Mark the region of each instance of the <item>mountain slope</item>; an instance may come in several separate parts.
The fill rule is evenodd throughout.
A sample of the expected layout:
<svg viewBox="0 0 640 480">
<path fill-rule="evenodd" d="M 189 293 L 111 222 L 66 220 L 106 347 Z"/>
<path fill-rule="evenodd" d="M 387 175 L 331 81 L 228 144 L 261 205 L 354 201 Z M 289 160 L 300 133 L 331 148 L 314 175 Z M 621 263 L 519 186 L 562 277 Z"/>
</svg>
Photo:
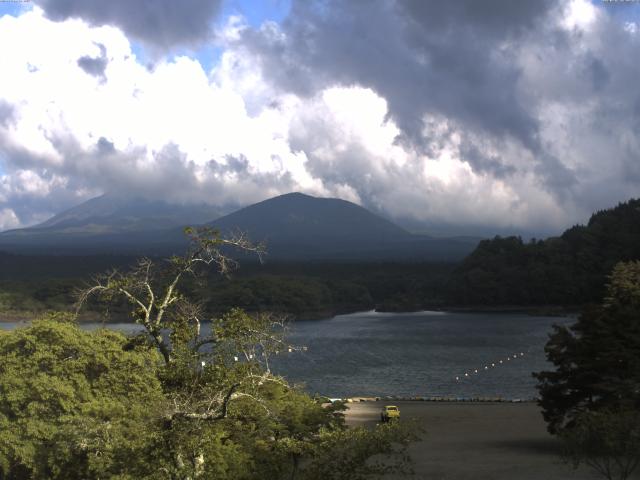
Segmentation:
<svg viewBox="0 0 640 480">
<path fill-rule="evenodd" d="M 285 242 L 306 241 L 318 243 L 335 239 L 367 242 L 373 239 L 380 240 L 393 240 L 410 237 L 409 233 L 400 227 L 387 220 L 382 218 L 359 206 L 345 200 L 329 198 L 317 198 L 299 193 L 288 193 L 247 207 L 214 221 L 210 224 L 224 232 L 238 228 L 247 232 L 250 237 Z"/>
<path fill-rule="evenodd" d="M 318 198 L 298 193 L 290 193 L 252 205 L 214 221 L 209 225 L 226 234 L 238 230 L 248 233 L 249 238 L 266 243 L 269 257 L 288 259 L 343 259 L 356 260 L 387 259 L 406 260 L 410 259 L 449 260 L 459 259 L 471 251 L 477 242 L 453 239 L 438 239 L 412 234 L 391 222 L 374 214 L 362 207 L 344 200 L 328 198 Z"/>
<path fill-rule="evenodd" d="M 152 201 L 141 198 L 125 198 L 114 195 L 107 194 L 89 200 L 54 216 L 41 224 L 22 230 L 31 232 L 38 231 L 52 233 L 81 233 L 109 233 L 162 230 L 177 226 L 188 224 L 201 224 L 219 217 L 221 213 L 220 208 L 207 205 L 180 205 L 159 201 Z"/>
<path fill-rule="evenodd" d="M 41 224 L 31 227 L 0 232 L 0 250 L 28 253 L 53 253 L 57 254 L 96 253 L 147 253 L 147 248 L 151 247 L 149 253 L 155 252 L 157 244 L 166 245 L 165 233 L 179 226 L 204 223 L 221 216 L 221 208 L 205 205 L 178 205 L 165 202 L 107 194 L 89 200 L 58 214 Z"/>
</svg>

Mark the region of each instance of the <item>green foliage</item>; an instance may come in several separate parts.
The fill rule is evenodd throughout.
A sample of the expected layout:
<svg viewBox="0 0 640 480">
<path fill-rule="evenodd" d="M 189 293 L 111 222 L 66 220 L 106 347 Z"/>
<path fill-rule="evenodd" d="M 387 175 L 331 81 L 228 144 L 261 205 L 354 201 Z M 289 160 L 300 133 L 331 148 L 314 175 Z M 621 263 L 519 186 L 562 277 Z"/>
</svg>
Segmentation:
<svg viewBox="0 0 640 480">
<path fill-rule="evenodd" d="M 603 411 L 607 409 L 640 409 L 640 261 L 617 264 L 610 277 L 603 306 L 587 309 L 570 328 L 556 326 L 545 348 L 549 361 L 554 364 L 556 370 L 536 373 L 544 417 L 551 432 L 556 433 L 572 428 L 582 412 Z"/>
<path fill-rule="evenodd" d="M 73 292 L 76 282 L 72 280 L 46 279 L 48 280 L 30 281 L 5 281 L 0 283 L 0 312 L 43 312 L 49 310 L 64 310 L 74 303 Z"/>
<path fill-rule="evenodd" d="M 617 262 L 640 259 L 640 199 L 623 203 L 612 209 L 596 213 L 591 218 L 587 226 L 576 226 L 567 230 L 560 236 L 541 241 L 524 242 L 518 237 L 496 238 L 481 242 L 473 253 L 468 256 L 456 270 L 449 281 L 449 300 L 455 304 L 478 305 L 578 305 L 596 301 L 602 297 L 607 274 Z"/>
<path fill-rule="evenodd" d="M 560 239 L 525 243 L 518 237 L 496 238 L 492 240 L 483 240 L 476 249 L 456 270 L 449 281 L 449 291 L 453 302 L 465 305 L 540 305 L 581 303 L 593 295 L 593 289 L 583 286 L 583 276 L 573 277 L 574 270 L 569 246 Z"/>
<path fill-rule="evenodd" d="M 387 311 L 408 311 L 444 304 L 444 286 L 453 266 L 449 264 L 356 263 L 332 264 L 291 263 L 287 264 L 269 264 L 259 267 L 249 266 L 228 282 L 210 281 L 206 290 L 197 290 L 199 297 L 207 300 L 206 304 L 208 311 L 214 313 L 223 311 L 233 306 L 239 306 L 249 311 L 258 311 L 284 312 L 296 318 L 323 318 L 338 313 L 378 308 Z"/>
<path fill-rule="evenodd" d="M 615 266 L 611 275 L 610 275 L 604 304 L 606 309 L 611 312 L 617 314 L 631 314 L 640 311 L 640 262 L 636 262 L 620 263 Z"/>
<path fill-rule="evenodd" d="M 223 306 L 235 305 L 253 311 L 286 312 L 297 317 L 306 313 L 321 312 L 333 305 L 332 292 L 324 283 L 315 279 L 265 276 L 260 276 L 239 280 L 233 280 L 211 290 L 208 296 L 208 310 L 214 310 Z"/>
<path fill-rule="evenodd" d="M 141 467 L 139 454 L 150 441 L 149 424 L 154 422 L 162 399 L 161 386 L 156 374 L 159 359 L 156 352 L 147 348 L 126 348 L 129 340 L 119 333 L 107 330 L 85 332 L 63 317 L 57 316 L 36 321 L 29 327 L 17 329 L 0 337 L 0 469 L 2 478 L 12 479 L 27 478 L 41 479 L 92 478 L 121 475 L 135 478 Z"/>
<path fill-rule="evenodd" d="M 640 412 L 632 410 L 605 410 L 596 412 L 586 412 L 580 415 L 572 428 L 561 435 L 565 449 L 565 460 L 573 464 L 576 468 L 583 463 L 589 466 L 609 480 L 625 480 L 631 476 L 640 463 Z"/>
</svg>

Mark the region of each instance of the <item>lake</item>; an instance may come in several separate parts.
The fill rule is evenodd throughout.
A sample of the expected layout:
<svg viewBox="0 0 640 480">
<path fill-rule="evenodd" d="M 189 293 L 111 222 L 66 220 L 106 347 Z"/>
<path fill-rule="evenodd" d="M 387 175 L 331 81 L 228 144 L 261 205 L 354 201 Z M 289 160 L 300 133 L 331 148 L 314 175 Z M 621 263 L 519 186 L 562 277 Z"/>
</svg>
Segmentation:
<svg viewBox="0 0 640 480">
<path fill-rule="evenodd" d="M 544 346 L 554 323 L 563 324 L 572 323 L 575 319 L 531 316 L 520 314 L 427 312 L 407 313 L 389 313 L 363 312 L 333 317 L 329 319 L 293 323 L 290 328 L 289 342 L 298 346 L 306 346 L 308 350 L 277 356 L 273 363 L 273 369 L 295 383 L 304 383 L 308 392 L 335 397 L 360 396 L 395 396 L 501 397 L 507 399 L 528 399 L 536 396 L 535 382 L 530 373 L 550 368 L 544 357 Z M 138 330 L 139 326 L 132 324 L 109 324 L 110 328 L 131 332 Z M 0 328 L 15 328 L 15 323 L 0 323 Z M 85 328 L 98 328 L 101 324 L 86 324 Z"/>
</svg>

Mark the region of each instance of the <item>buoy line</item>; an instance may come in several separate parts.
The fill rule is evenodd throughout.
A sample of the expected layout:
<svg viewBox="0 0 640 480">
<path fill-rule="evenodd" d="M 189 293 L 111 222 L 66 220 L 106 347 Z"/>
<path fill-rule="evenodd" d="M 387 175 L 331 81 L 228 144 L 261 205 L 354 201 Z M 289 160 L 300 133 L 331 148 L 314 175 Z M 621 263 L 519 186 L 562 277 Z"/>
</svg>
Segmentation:
<svg viewBox="0 0 640 480">
<path fill-rule="evenodd" d="M 275 350 L 273 353 L 276 355 L 296 352 L 303 351 L 305 352 L 309 350 L 307 346 L 302 346 L 298 347 L 298 346 L 289 345 L 285 347 L 284 346 L 284 350 Z M 233 357 L 234 362 L 238 362 L 243 355 L 247 360 L 252 360 L 257 357 L 251 353 L 240 354 L 236 353 Z M 268 353 L 264 352 L 261 352 L 261 356 L 266 357 Z"/>
<path fill-rule="evenodd" d="M 502 365 L 506 365 L 507 363 L 525 356 L 525 352 L 521 351 L 487 364 L 483 366 L 476 368 L 470 370 L 461 375 L 456 376 L 454 380 L 458 381 L 470 378 L 481 373 L 498 367 Z"/>
</svg>

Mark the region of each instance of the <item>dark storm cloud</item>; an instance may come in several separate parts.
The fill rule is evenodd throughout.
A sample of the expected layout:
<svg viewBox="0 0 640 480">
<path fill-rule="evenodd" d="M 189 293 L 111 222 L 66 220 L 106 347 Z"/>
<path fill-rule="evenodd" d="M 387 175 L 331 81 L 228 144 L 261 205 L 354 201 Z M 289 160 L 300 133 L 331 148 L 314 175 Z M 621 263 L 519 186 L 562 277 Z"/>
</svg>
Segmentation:
<svg viewBox="0 0 640 480">
<path fill-rule="evenodd" d="M 249 174 L 249 162 L 245 155 L 234 156 L 232 155 L 225 155 L 224 161 L 209 160 L 208 165 L 209 171 L 218 176 L 228 175 L 229 174 L 238 175 Z"/>
<path fill-rule="evenodd" d="M 542 98 L 555 105 L 562 105 L 557 141 L 550 141 L 551 145 L 563 144 L 570 146 L 560 158 L 571 159 L 574 164 L 579 185 L 572 190 L 573 199 L 587 211 L 594 211 L 640 195 L 640 94 L 637 88 L 637 80 L 640 76 L 640 64 L 637 59 L 640 37 L 627 31 L 626 24 L 611 13 L 619 10 L 611 2 L 600 5 L 600 15 L 585 33 L 572 33 L 567 44 L 547 49 Z"/>
<path fill-rule="evenodd" d="M 432 1 L 397 2 L 323 2 L 299 1 L 294 4 L 291 15 L 283 24 L 284 38 L 267 28 L 257 31 L 246 30 L 244 39 L 248 48 L 259 55 L 265 75 L 278 85 L 299 94 L 311 94 L 327 85 L 356 83 L 371 87 L 388 100 L 391 115 L 409 137 L 415 140 L 421 137 L 423 114 L 435 111 L 460 120 L 468 125 L 500 135 L 512 135 L 529 145 L 535 144 L 536 124 L 519 101 L 516 89 L 519 72 L 513 61 L 510 46 L 543 19 L 551 7 L 551 2 L 513 2 L 502 0 L 483 2 L 469 0 L 454 2 Z"/>
<path fill-rule="evenodd" d="M 255 188 L 281 192 L 288 192 L 296 189 L 296 184 L 289 172 L 264 172 L 260 173 L 252 172 L 252 167 L 247 157 L 242 154 L 237 155 L 224 155 L 222 159 L 217 160 L 213 159 L 207 162 L 207 172 L 212 179 L 219 183 L 218 188 L 224 189 L 227 182 L 232 180 L 241 184 L 245 182 L 249 185 L 251 190 Z"/>
<path fill-rule="evenodd" d="M 511 0 L 487 0 L 480 2 L 472 0 L 460 0 L 453 2 L 445 2 L 434 0 L 405 0 L 398 2 L 398 7 L 414 20 L 427 28 L 441 31 L 450 30 L 453 25 L 457 32 L 467 29 L 477 33 L 482 32 L 482 37 L 492 37 L 500 39 L 521 34 L 528 29 L 535 28 L 539 22 L 554 5 L 555 0 L 523 1 L 519 2 Z"/>
<path fill-rule="evenodd" d="M 557 200 L 565 201 L 576 192 L 572 190 L 578 185 L 579 181 L 574 171 L 565 165 L 556 157 L 546 152 L 542 151 L 538 153 L 539 157 L 539 163 L 535 165 L 534 170 L 538 177 L 546 188 L 553 192 Z"/>
<path fill-rule="evenodd" d="M 519 82 L 522 73 L 515 59 L 519 47 L 536 35 L 555 36 L 562 42 L 563 33 L 546 31 L 549 15 L 559 15 L 554 1 L 516 2 L 505 0 L 479 1 L 471 0 L 458 1 L 350 2 L 335 1 L 315 2 L 301 0 L 295 3 L 280 32 L 269 26 L 258 30 L 246 29 L 242 40 L 244 48 L 258 57 L 264 76 L 280 88 L 302 95 L 310 95 L 327 86 L 356 84 L 371 88 L 387 100 L 390 116 L 402 130 L 400 140 L 429 154 L 432 146 L 442 142 L 443 131 L 425 131 L 424 115 L 435 115 L 453 122 L 461 134 L 489 135 L 498 141 L 515 140 L 532 152 L 537 160 L 544 163 L 544 172 L 560 171 L 564 185 L 571 182 L 571 173 L 549 154 L 542 154 L 538 121 L 520 95 Z M 512 170 L 502 166 L 499 159 L 472 151 L 469 161 L 503 176 Z M 596 75 L 603 73 L 592 69 Z"/>
<path fill-rule="evenodd" d="M 460 152 L 461 156 L 472 168 L 476 173 L 487 173 L 496 178 L 503 179 L 515 174 L 517 170 L 514 166 L 503 163 L 498 155 L 485 152 L 474 144 L 468 141 L 464 141 L 460 148 Z"/>
<path fill-rule="evenodd" d="M 210 24 L 219 11 L 222 0 L 37 0 L 38 4 L 43 8 L 48 17 L 54 20 L 62 20 L 78 17 L 96 25 L 116 25 L 128 35 L 160 49 L 169 49 L 177 45 L 189 45 L 206 38 L 210 31 Z"/>
<path fill-rule="evenodd" d="M 100 50 L 100 55 L 97 57 L 83 56 L 79 58 L 77 62 L 78 66 L 88 74 L 101 79 L 105 81 L 105 72 L 108 62 L 105 45 L 97 44 Z"/>
<path fill-rule="evenodd" d="M 479 2 L 470 0 L 452 2 L 411 0 L 399 3 L 400 18 L 405 24 L 406 45 L 416 58 L 420 59 L 422 74 L 413 80 L 416 86 L 407 94 L 418 101 L 418 108 L 423 111 L 435 110 L 456 119 L 467 127 L 488 132 L 498 136 L 513 136 L 529 148 L 536 150 L 537 124 L 519 98 L 517 82 L 521 73 L 514 61 L 513 47 L 526 40 L 531 32 L 536 32 L 554 4 L 550 1 L 532 2 L 515 2 L 508 0 L 495 0 Z M 433 97 L 424 103 L 418 100 L 426 94 Z M 420 85 L 426 83 L 431 88 L 420 91 Z"/>
</svg>

